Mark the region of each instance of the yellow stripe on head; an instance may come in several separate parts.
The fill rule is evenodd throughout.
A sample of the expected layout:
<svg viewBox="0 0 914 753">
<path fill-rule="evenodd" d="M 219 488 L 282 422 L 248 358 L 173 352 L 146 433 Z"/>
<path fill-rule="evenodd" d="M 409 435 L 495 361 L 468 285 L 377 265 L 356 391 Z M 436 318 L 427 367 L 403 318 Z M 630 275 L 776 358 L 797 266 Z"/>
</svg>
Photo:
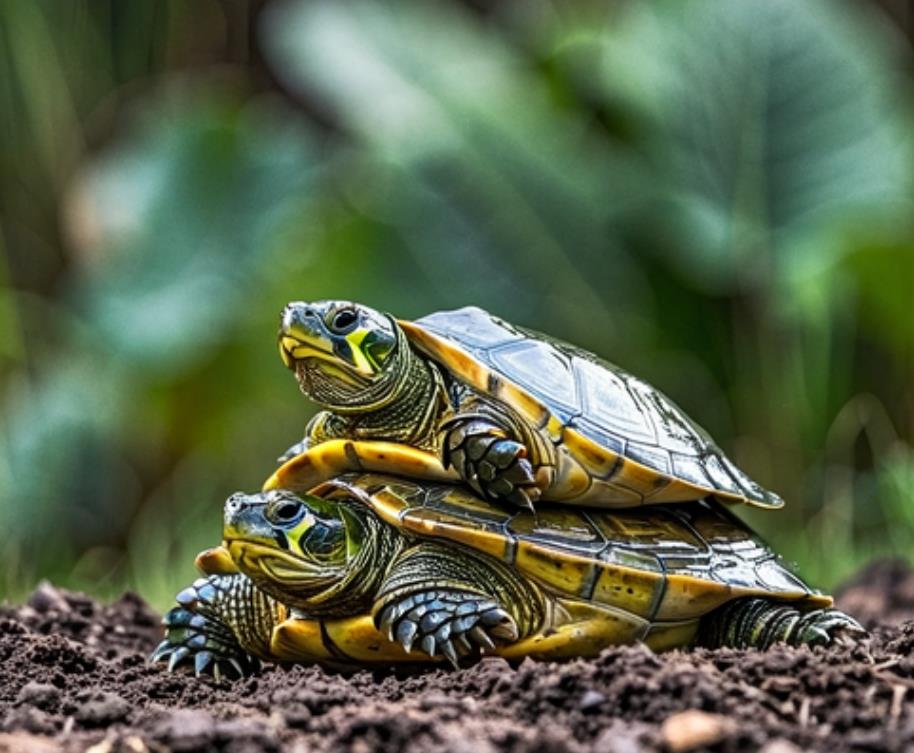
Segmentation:
<svg viewBox="0 0 914 753">
<path fill-rule="evenodd" d="M 293 528 L 286 531 L 286 535 L 289 540 L 294 542 L 300 548 L 299 542 L 303 534 L 304 534 L 315 524 L 316 519 L 313 513 L 308 511 L 297 525 Z"/>
<path fill-rule="evenodd" d="M 366 329 L 357 329 L 345 336 L 347 342 L 351 348 L 354 364 L 359 371 L 369 376 L 374 374 L 375 370 L 374 366 L 364 353 L 361 346 L 363 341 L 370 332 Z"/>
</svg>

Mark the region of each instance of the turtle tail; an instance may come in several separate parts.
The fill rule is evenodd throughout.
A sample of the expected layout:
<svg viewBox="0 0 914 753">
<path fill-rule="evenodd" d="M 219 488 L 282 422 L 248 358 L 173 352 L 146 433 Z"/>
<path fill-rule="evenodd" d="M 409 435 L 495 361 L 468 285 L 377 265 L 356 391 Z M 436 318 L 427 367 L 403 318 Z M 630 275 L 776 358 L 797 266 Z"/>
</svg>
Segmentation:
<svg viewBox="0 0 914 753">
<path fill-rule="evenodd" d="M 827 645 L 863 637 L 866 633 L 857 621 L 841 611 L 829 608 L 804 611 L 785 603 L 761 598 L 748 598 L 733 601 L 705 616 L 702 620 L 694 645 L 712 648 L 720 647 L 768 649 L 774 644 L 783 642 L 789 645 Z"/>
</svg>

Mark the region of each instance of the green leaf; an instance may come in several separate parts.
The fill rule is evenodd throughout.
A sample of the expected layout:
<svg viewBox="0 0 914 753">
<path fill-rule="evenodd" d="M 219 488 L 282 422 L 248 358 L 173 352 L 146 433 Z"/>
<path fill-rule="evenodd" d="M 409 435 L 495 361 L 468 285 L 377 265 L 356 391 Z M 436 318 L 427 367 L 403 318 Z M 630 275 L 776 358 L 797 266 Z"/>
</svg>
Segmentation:
<svg viewBox="0 0 914 753">
<path fill-rule="evenodd" d="M 606 323 L 599 336 L 607 341 L 627 329 L 621 321 L 643 297 L 645 283 L 618 242 L 612 226 L 645 191 L 637 159 L 613 147 L 581 113 L 557 103 L 523 56 L 459 6 L 431 2 L 401 2 L 395 10 L 372 3 L 300 2 L 279 8 L 266 18 L 265 35 L 276 73 L 309 100 L 317 95 L 355 138 L 357 147 L 337 175 L 346 197 L 357 210 L 396 227 L 410 255 L 399 253 L 390 262 L 421 268 L 436 308 L 477 303 L 507 315 L 559 328 L 576 329 L 583 315 Z"/>
<path fill-rule="evenodd" d="M 198 362 L 215 347 L 229 340 L 246 317 L 245 308 L 265 276 L 286 228 L 300 221 L 320 164 L 308 134 L 294 114 L 261 102 L 240 109 L 227 103 L 180 101 L 174 113 L 162 107 L 151 112 L 134 135 L 91 166 L 77 186 L 70 219 L 75 234 L 81 241 L 83 258 L 87 260 L 82 281 L 74 286 L 74 300 L 99 339 L 115 354 L 147 370 L 173 373 Z"/>
<path fill-rule="evenodd" d="M 667 214 L 670 255 L 697 284 L 716 289 L 774 286 L 795 273 L 802 275 L 812 266 L 828 265 L 840 251 L 841 230 L 896 220 L 910 212 L 910 145 L 905 138 L 893 49 L 897 40 L 843 2 L 776 0 L 695 1 L 683 3 L 631 5 L 627 21 L 606 33 L 604 77 L 608 94 L 627 97 L 654 127 L 651 146 L 663 187 L 658 215 Z"/>
</svg>

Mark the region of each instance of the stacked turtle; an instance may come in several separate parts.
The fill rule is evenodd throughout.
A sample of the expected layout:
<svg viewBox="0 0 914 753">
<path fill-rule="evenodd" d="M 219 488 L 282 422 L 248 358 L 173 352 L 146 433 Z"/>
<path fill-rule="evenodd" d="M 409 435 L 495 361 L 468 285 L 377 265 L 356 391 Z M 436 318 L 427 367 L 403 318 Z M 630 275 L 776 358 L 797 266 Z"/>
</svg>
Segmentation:
<svg viewBox="0 0 914 753">
<path fill-rule="evenodd" d="M 661 392 L 585 350 L 509 324 L 475 307 L 443 312 L 409 323 L 349 302 L 293 303 L 282 312 L 279 351 L 305 395 L 324 408 L 307 426 L 304 440 L 291 448 L 259 494 L 235 494 L 225 503 L 224 544 L 197 557 L 204 577 L 177 595 L 178 606 L 165 617 L 166 637 L 152 659 L 218 673 L 246 674 L 260 660 L 360 664 L 448 660 L 453 666 L 487 651 L 511 658 L 555 659 L 595 654 L 610 645 L 641 640 L 656 650 L 693 644 L 766 647 L 772 643 L 823 644 L 861 634 L 863 628 L 795 576 L 766 545 L 725 508 L 730 503 L 778 509 L 784 503 L 737 468 L 702 429 Z"/>
</svg>

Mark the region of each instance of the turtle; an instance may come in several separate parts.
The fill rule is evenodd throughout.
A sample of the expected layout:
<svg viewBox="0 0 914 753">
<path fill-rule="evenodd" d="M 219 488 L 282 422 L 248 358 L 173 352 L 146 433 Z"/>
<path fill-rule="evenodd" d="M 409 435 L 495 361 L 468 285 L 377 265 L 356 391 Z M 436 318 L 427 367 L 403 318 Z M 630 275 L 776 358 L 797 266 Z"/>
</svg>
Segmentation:
<svg viewBox="0 0 914 753">
<path fill-rule="evenodd" d="M 697 500 L 712 494 L 725 501 L 772 509 L 783 506 L 782 498 L 753 481 L 726 456 L 709 435 L 659 390 L 590 352 L 548 336 L 509 323 L 475 306 L 436 313 L 408 322 L 363 305 L 346 301 L 290 302 L 282 312 L 278 340 L 281 359 L 295 374 L 302 393 L 324 408 L 307 425 L 304 439 L 279 459 L 296 461 L 279 469 L 269 486 L 302 489 L 341 472 L 367 470 L 405 475 L 417 470 L 428 480 L 463 480 L 486 499 L 529 508 L 538 500 L 604 507 L 626 507 Z"/>
<path fill-rule="evenodd" d="M 368 473 L 347 473 L 326 481 L 304 494 L 282 489 L 232 495 L 225 504 L 223 543 L 197 557 L 204 576 L 177 595 L 177 606 L 165 616 L 166 636 L 151 658 L 172 668 L 191 663 L 196 671 L 240 675 L 253 671 L 259 660 L 357 667 L 446 660 L 456 667 L 489 652 L 511 660 L 556 660 L 595 655 L 608 646 L 640 641 L 656 651 L 693 645 L 765 648 L 778 641 L 811 645 L 850 640 L 864 632 L 855 619 L 833 608 L 831 598 L 811 589 L 720 502 L 710 497 L 689 503 L 656 505 L 632 510 L 587 508 L 544 503 L 534 512 L 492 503 L 462 485 Z"/>
</svg>

